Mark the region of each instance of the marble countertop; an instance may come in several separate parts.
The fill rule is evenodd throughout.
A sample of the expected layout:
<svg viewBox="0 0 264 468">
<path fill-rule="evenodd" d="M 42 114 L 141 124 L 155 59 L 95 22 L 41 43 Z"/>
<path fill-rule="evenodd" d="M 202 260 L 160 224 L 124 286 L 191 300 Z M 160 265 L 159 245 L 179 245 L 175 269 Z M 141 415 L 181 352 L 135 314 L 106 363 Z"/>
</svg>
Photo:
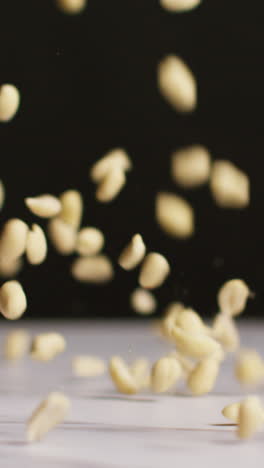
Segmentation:
<svg viewBox="0 0 264 468">
<path fill-rule="evenodd" d="M 22 466 L 28 468 L 56 467 L 75 468 L 167 468 L 177 466 L 192 468 L 199 466 L 221 468 L 237 464 L 241 468 L 254 466 L 263 449 L 264 433 L 259 433 L 253 440 L 242 442 L 236 439 L 233 426 L 220 414 L 225 405 L 252 393 L 263 394 L 264 386 L 256 389 L 242 389 L 234 379 L 232 357 L 223 365 L 215 391 L 209 395 L 201 397 L 191 397 L 184 393 L 182 388 L 165 395 L 156 395 L 147 392 L 132 396 L 121 395 L 116 392 L 108 375 L 95 378 L 78 378 L 72 375 L 71 358 L 77 354 L 91 354 L 107 359 L 114 354 L 119 354 L 129 361 L 146 355 L 152 362 L 172 348 L 153 332 L 149 322 L 95 322 L 82 322 L 2 322 L 0 337 L 2 344 L 5 334 L 9 331 L 22 326 L 33 333 L 56 330 L 63 333 L 67 341 L 67 351 L 49 363 L 34 362 L 28 358 L 16 363 L 9 363 L 1 357 L 0 376 L 0 459 L 2 468 Z M 49 392 L 58 390 L 63 392 L 72 400 L 72 408 L 65 422 L 50 432 L 40 443 L 28 444 L 25 437 L 25 423 L 35 407 Z M 254 347 L 264 354 L 264 344 L 263 337 L 264 323 L 242 322 L 241 326 L 242 346 Z"/>
</svg>

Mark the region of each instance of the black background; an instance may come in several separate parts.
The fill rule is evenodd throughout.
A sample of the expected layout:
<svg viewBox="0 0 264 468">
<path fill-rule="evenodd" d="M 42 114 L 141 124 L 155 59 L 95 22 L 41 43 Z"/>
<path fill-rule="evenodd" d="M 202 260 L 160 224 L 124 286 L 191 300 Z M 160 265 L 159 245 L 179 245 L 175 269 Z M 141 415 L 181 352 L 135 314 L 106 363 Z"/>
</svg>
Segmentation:
<svg viewBox="0 0 264 468">
<path fill-rule="evenodd" d="M 264 238 L 263 211 L 263 171 L 264 35 L 262 2 L 245 2 L 237 0 L 206 0 L 193 12 L 177 15 L 162 10 L 157 0 L 89 0 L 85 13 L 75 16 L 66 16 L 58 10 L 52 0 L 1 0 L 0 81 L 17 85 L 21 92 L 22 100 L 19 112 L 12 122 L 0 126 L 1 177 L 6 185 L 7 199 L 2 215 L 2 220 L 18 215 L 30 223 L 35 220 L 23 206 L 23 197 L 48 192 L 58 194 L 65 189 L 78 188 L 83 194 L 85 201 L 84 225 L 93 225 L 102 229 L 107 237 L 106 250 L 113 260 L 133 233 L 141 232 L 150 250 L 157 250 L 169 257 L 173 272 L 166 284 L 157 291 L 161 309 L 170 300 L 179 299 L 196 308 L 202 315 L 211 314 L 216 310 L 215 294 L 225 280 L 235 277 L 243 277 L 257 294 L 249 306 L 247 316 L 263 314 L 263 242 Z M 39 267 L 27 266 L 19 276 L 28 296 L 29 305 L 26 317 L 57 317 L 134 316 L 128 305 L 128 296 L 136 285 L 137 272 L 126 273 L 117 267 L 115 282 L 103 287 L 93 287 L 77 284 L 68 276 L 71 259 L 58 256 L 51 249 L 47 261 Z M 230 159 L 249 174 L 251 181 L 251 207 L 244 211 L 222 210 L 213 203 L 208 188 L 184 192 L 171 181 L 169 174 L 171 152 L 179 146 L 200 142 L 208 147 L 214 158 Z M 199 105 L 194 115 L 180 116 L 161 98 L 156 85 L 157 62 L 168 53 L 179 54 L 190 66 L 198 79 Z M 129 174 L 127 186 L 111 205 L 100 205 L 94 201 L 94 189 L 87 176 L 91 163 L 115 146 L 125 147 L 133 159 L 134 171 Z M 195 207 L 197 225 L 195 238 L 186 242 L 169 239 L 157 227 L 153 214 L 155 192 L 165 189 L 183 194 Z"/>
</svg>

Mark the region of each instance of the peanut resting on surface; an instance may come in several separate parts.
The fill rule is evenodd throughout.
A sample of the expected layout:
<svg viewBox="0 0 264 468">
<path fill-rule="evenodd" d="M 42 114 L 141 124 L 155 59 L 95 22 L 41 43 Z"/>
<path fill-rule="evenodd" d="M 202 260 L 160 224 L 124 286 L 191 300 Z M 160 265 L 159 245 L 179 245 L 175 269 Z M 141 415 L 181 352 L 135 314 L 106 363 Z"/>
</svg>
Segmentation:
<svg viewBox="0 0 264 468">
<path fill-rule="evenodd" d="M 122 393 L 129 394 L 133 394 L 138 392 L 139 386 L 137 381 L 128 367 L 122 358 L 118 356 L 113 356 L 109 363 L 109 372 L 112 379 L 117 389 Z"/>
<path fill-rule="evenodd" d="M 39 440 L 48 432 L 54 427 L 59 424 L 63 421 L 70 408 L 70 401 L 63 393 L 55 392 L 51 392 L 47 397 L 35 410 L 32 415 L 27 424 L 27 440 L 30 442 L 34 442 Z"/>
<path fill-rule="evenodd" d="M 152 368 L 151 379 L 151 387 L 154 392 L 159 393 L 165 392 L 171 388 L 182 375 L 182 369 L 180 363 L 174 358 L 166 356 L 166 357 L 161 358 L 154 364 Z"/>
<path fill-rule="evenodd" d="M 98 357 L 86 355 L 77 355 L 79 356 L 75 356 L 72 360 L 72 368 L 75 375 L 81 377 L 94 377 L 99 376 L 104 374 L 106 370 L 106 366 L 104 361 Z"/>
</svg>

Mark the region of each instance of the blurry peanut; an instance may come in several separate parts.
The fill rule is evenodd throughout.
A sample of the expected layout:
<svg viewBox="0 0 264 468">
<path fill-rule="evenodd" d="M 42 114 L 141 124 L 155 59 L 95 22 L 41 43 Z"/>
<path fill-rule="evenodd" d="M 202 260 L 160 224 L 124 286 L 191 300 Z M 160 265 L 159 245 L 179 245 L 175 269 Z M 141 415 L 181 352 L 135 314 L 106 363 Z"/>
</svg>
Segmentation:
<svg viewBox="0 0 264 468">
<path fill-rule="evenodd" d="M 62 255 L 69 255 L 74 252 L 76 246 L 77 234 L 75 229 L 72 225 L 65 222 L 58 217 L 57 217 L 50 220 L 48 226 L 48 231 L 50 239 L 55 249 Z"/>
<path fill-rule="evenodd" d="M 194 395 L 200 395 L 205 394 L 211 392 L 215 385 L 219 371 L 220 361 L 212 355 L 211 357 L 208 357 L 200 361 L 191 372 L 188 377 L 187 383 L 188 387 Z"/>
<path fill-rule="evenodd" d="M 213 322 L 212 329 L 212 335 L 216 340 L 220 342 L 223 347 L 226 351 L 235 352 L 239 347 L 240 340 L 239 338 L 239 334 L 233 319 L 225 314 L 220 313 L 216 315 L 216 316 Z"/>
<path fill-rule="evenodd" d="M 151 379 L 151 386 L 153 391 L 157 393 L 161 393 L 166 391 L 170 389 L 182 375 L 182 370 L 181 366 L 178 361 L 174 358 L 166 357 L 161 358 L 153 365 Z"/>
<path fill-rule="evenodd" d="M 4 84 L 0 86 L 0 122 L 6 122 L 11 120 L 16 114 L 19 107 L 20 101 L 20 94 L 18 90 L 14 85 L 10 84 Z"/>
<path fill-rule="evenodd" d="M 184 304 L 177 302 L 171 302 L 166 308 L 164 312 L 165 316 L 165 317 L 162 322 L 162 331 L 164 335 L 168 338 L 172 337 L 171 336 L 171 331 L 174 326 L 175 326 L 176 322 L 177 319 L 180 313 L 184 308 Z"/>
<path fill-rule="evenodd" d="M 189 308 L 185 308 L 183 307 L 179 312 L 175 319 L 175 325 L 179 327 L 183 330 L 189 333 L 203 333 L 208 334 L 210 329 L 206 326 L 201 318 L 198 313 L 193 310 Z"/>
<path fill-rule="evenodd" d="M 45 260 L 47 253 L 47 244 L 45 235 L 41 227 L 37 224 L 33 224 L 31 230 L 29 231 L 27 236 L 26 251 L 28 262 L 34 265 L 41 264 Z"/>
<path fill-rule="evenodd" d="M 185 355 L 198 359 L 202 359 L 211 355 L 212 354 L 221 352 L 221 346 L 212 338 L 204 334 L 200 333 L 188 333 L 180 328 L 176 326 L 174 326 L 171 331 L 171 335 L 175 341 L 177 349 Z"/>
<path fill-rule="evenodd" d="M 56 2 L 57 7 L 64 13 L 71 15 L 77 14 L 82 12 L 86 6 L 87 4 L 87 0 L 55 0 Z"/>
<path fill-rule="evenodd" d="M 96 162 L 92 167 L 90 172 L 90 176 L 93 182 L 97 183 L 102 181 L 105 177 L 112 169 L 116 167 L 120 169 L 121 171 L 126 172 L 132 168 L 132 164 L 130 159 L 125 150 L 120 148 L 117 148 L 110 151 L 103 157 Z"/>
<path fill-rule="evenodd" d="M 237 402 L 228 405 L 223 408 L 222 412 L 223 416 L 235 423 L 239 422 L 238 421 L 239 414 L 241 402 Z"/>
<path fill-rule="evenodd" d="M 111 169 L 99 183 L 96 192 L 96 197 L 97 201 L 104 203 L 111 202 L 119 193 L 122 189 L 126 182 L 126 177 L 124 171 L 120 167 L 116 166 Z"/>
<path fill-rule="evenodd" d="M 204 146 L 200 145 L 194 145 L 182 148 L 175 152 L 172 156 L 172 162 L 171 171 L 173 179 L 180 185 L 186 188 L 194 188 L 199 186 L 207 182 L 209 178 L 210 174 L 211 159 L 208 150 Z"/>
<path fill-rule="evenodd" d="M 83 204 L 82 197 L 79 191 L 75 190 L 67 190 L 60 195 L 59 199 L 61 203 L 61 210 L 59 214 L 59 218 L 67 224 L 68 224 L 78 231 L 81 223 L 83 210 Z"/>
<path fill-rule="evenodd" d="M 217 301 L 221 312 L 231 317 L 239 315 L 245 308 L 247 300 L 250 297 L 251 293 L 248 287 L 244 281 L 239 279 L 232 279 L 234 280 L 227 281 L 220 289 L 217 296 Z"/>
<path fill-rule="evenodd" d="M 194 232 L 194 212 L 192 207 L 187 201 L 180 197 L 172 193 L 160 192 L 156 198 L 156 204 L 155 209 L 156 215 L 156 219 L 158 223 L 165 233 L 173 237 L 180 238 L 187 238 L 191 236 Z"/>
<path fill-rule="evenodd" d="M 28 209 L 35 215 L 39 217 L 46 218 L 50 218 L 55 216 L 59 214 L 61 210 L 61 203 L 58 198 L 52 195 L 48 194 L 45 194 L 34 197 L 29 197 L 25 199 L 25 203 Z"/>
<path fill-rule="evenodd" d="M 134 361 L 130 366 L 130 371 L 133 377 L 136 381 L 139 389 L 147 388 L 149 385 L 149 362 L 147 359 L 143 358 L 139 358 Z"/>
<path fill-rule="evenodd" d="M 38 335 L 34 338 L 32 342 L 30 354 L 33 360 L 47 361 L 51 360 L 56 356 L 64 351 L 66 347 L 66 343 L 64 338 L 61 334 L 54 332 L 47 333 L 43 333 Z"/>
<path fill-rule="evenodd" d="M 93 283 L 97 284 L 109 282 L 114 277 L 114 272 L 112 264 L 110 260 L 107 256 L 103 255 L 99 255 L 92 257 L 81 257 L 76 259 L 73 263 L 71 269 L 71 273 L 73 277 L 77 280 L 81 282 Z"/>
<path fill-rule="evenodd" d="M 14 259 L 10 259 L 1 255 L 1 247 L 0 249 L 0 277 L 7 278 L 11 278 L 16 276 L 21 270 L 23 266 L 23 262 L 21 257 L 16 258 Z"/>
<path fill-rule="evenodd" d="M 141 288 L 136 288 L 133 292 L 130 297 L 130 304 L 134 311 L 142 315 L 148 315 L 153 314 L 157 306 L 157 303 L 155 298 L 153 294 L 150 292 Z"/>
<path fill-rule="evenodd" d="M 160 4 L 164 9 L 169 11 L 172 12 L 185 12 L 193 9 L 197 7 L 201 2 L 201 0 L 160 0 Z"/>
<path fill-rule="evenodd" d="M 132 238 L 129 244 L 124 249 L 121 253 L 118 260 L 119 265 L 126 270 L 130 270 L 135 268 L 143 259 L 145 255 L 146 251 L 146 247 L 140 234 L 135 234 Z"/>
<path fill-rule="evenodd" d="M 21 219 L 14 218 L 7 221 L 4 225 L 1 236 L 0 241 L 0 257 L 7 259 L 7 264 L 15 263 L 11 261 L 18 258 L 24 254 L 26 249 L 27 238 L 28 232 L 28 227 Z"/>
<path fill-rule="evenodd" d="M 84 256 L 95 255 L 99 253 L 102 249 L 104 245 L 104 236 L 102 232 L 98 229 L 93 227 L 87 227 L 80 230 L 77 235 L 76 246 L 76 250 L 80 255 Z"/>
<path fill-rule="evenodd" d="M 121 357 L 115 356 L 110 359 L 109 365 L 109 372 L 112 379 L 117 389 L 122 393 L 128 394 L 132 394 L 137 393 L 138 389 L 138 384 L 136 380 L 132 374 L 130 370 Z"/>
<path fill-rule="evenodd" d="M 11 332 L 5 337 L 4 352 L 6 359 L 11 360 L 18 360 L 22 358 L 28 352 L 29 348 L 30 341 L 30 337 L 29 333 L 25 330 L 21 329 L 18 329 Z"/>
<path fill-rule="evenodd" d="M 51 392 L 48 396 L 36 409 L 33 413 L 27 424 L 27 440 L 30 442 L 34 442 L 39 440 L 49 431 L 54 427 L 59 424 L 63 421 L 70 408 L 70 401 L 63 393 L 55 392 Z"/>
<path fill-rule="evenodd" d="M 72 363 L 72 367 L 74 374 L 80 377 L 95 377 L 100 376 L 104 374 L 106 370 L 106 366 L 103 360 L 99 358 L 94 356 L 82 355 L 78 355 L 73 358 Z"/>
<path fill-rule="evenodd" d="M 15 320 L 21 317 L 21 315 L 25 312 L 27 305 L 27 300 L 24 292 L 22 287 L 18 281 L 12 280 L 6 282 L 1 286 L 0 291 L 0 311 L 4 317 L 10 320 Z"/>
<path fill-rule="evenodd" d="M 3 183 L 0 179 L 0 210 L 2 209 L 4 204 L 5 198 L 5 188 Z"/>
<path fill-rule="evenodd" d="M 145 258 L 140 271 L 139 278 L 139 283 L 142 288 L 149 289 L 153 289 L 161 286 L 164 282 L 170 272 L 170 267 L 168 262 L 165 257 L 160 254 L 155 252 L 150 252 Z"/>
<path fill-rule="evenodd" d="M 229 161 L 219 160 L 220 161 L 215 161 L 212 167 L 210 182 L 211 193 L 217 205 L 223 208 L 228 208 L 241 209 L 247 207 L 250 201 L 250 182 L 248 176 Z"/>
<path fill-rule="evenodd" d="M 197 87 L 195 78 L 192 72 L 179 56 L 169 55 L 161 60 L 158 66 L 158 85 L 160 92 L 168 103 L 179 112 L 184 113 L 192 112 L 197 107 Z"/>
<path fill-rule="evenodd" d="M 238 357 L 235 367 L 235 373 L 236 377 L 239 381 L 241 383 L 245 385 L 256 385 L 260 383 L 260 382 L 264 380 L 264 362 L 263 360 L 256 350 L 252 349 L 246 349 L 241 351 Z"/>
<path fill-rule="evenodd" d="M 260 429 L 263 424 L 263 409 L 261 404 L 259 398 L 254 396 L 250 396 L 241 402 L 239 410 L 238 419 L 237 436 L 241 439 L 246 439 L 250 438 Z"/>
</svg>

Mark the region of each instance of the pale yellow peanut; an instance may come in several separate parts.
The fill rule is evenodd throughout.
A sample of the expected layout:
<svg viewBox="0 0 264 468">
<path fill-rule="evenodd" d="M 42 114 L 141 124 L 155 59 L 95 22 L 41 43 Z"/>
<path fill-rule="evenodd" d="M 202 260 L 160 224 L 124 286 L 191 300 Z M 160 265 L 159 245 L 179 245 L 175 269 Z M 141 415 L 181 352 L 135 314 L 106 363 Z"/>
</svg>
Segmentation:
<svg viewBox="0 0 264 468">
<path fill-rule="evenodd" d="M 83 256 L 88 255 L 95 255 L 99 253 L 102 249 L 104 245 L 104 236 L 102 232 L 98 229 L 93 227 L 87 227 L 83 228 L 78 232 L 76 242 L 76 250 L 79 254 Z"/>
<path fill-rule="evenodd" d="M 197 363 L 193 370 L 191 372 L 188 377 L 187 384 L 188 387 L 194 395 L 202 395 L 211 392 L 215 385 L 216 381 L 219 371 L 220 364 L 219 359 L 217 359 L 213 356 L 204 359 Z"/>
<path fill-rule="evenodd" d="M 157 306 L 157 302 L 153 294 L 149 291 L 141 288 L 136 288 L 132 293 L 130 297 L 130 303 L 133 310 L 139 314 L 144 315 L 149 315 L 155 312 L 155 310 Z"/>
<path fill-rule="evenodd" d="M 4 84 L 0 86 L 0 122 L 6 122 L 11 120 L 16 114 L 19 107 L 20 101 L 20 94 L 18 90 L 14 85 L 10 84 Z"/>
<path fill-rule="evenodd" d="M 22 220 L 15 218 L 9 220 L 5 223 L 1 234 L 0 243 L 0 256 L 7 259 L 7 261 L 11 262 L 16 259 L 20 257 L 25 253 L 27 240 L 28 230 L 28 226 Z"/>
<path fill-rule="evenodd" d="M 262 427 L 264 422 L 263 419 L 263 409 L 260 401 L 258 397 L 253 396 L 249 396 L 249 397 L 242 401 L 240 405 L 238 416 L 238 420 L 237 435 L 240 439 L 247 439 L 252 437 Z"/>
<path fill-rule="evenodd" d="M 241 383 L 245 385 L 256 385 L 264 380 L 264 362 L 262 358 L 256 350 L 252 349 L 243 349 L 240 353 L 236 362 L 235 367 L 235 373 L 236 377 L 239 381 Z"/>
<path fill-rule="evenodd" d="M 135 268 L 143 259 L 145 255 L 146 251 L 146 247 L 142 238 L 141 234 L 135 234 L 132 238 L 129 244 L 124 248 L 119 257 L 118 262 L 120 266 L 126 270 L 130 270 Z"/>
<path fill-rule="evenodd" d="M 54 332 L 49 332 L 47 333 L 42 333 L 34 337 L 33 342 L 32 340 L 30 355 L 34 360 L 47 361 L 51 360 L 64 351 L 66 347 L 66 342 L 64 338 L 61 334 Z"/>
<path fill-rule="evenodd" d="M 77 280 L 81 282 L 93 283 L 97 284 L 104 283 L 108 282 L 113 279 L 114 275 L 114 270 L 112 264 L 110 260 L 107 256 L 103 255 L 99 255 L 92 257 L 81 257 L 76 259 L 73 263 L 71 269 L 71 273 L 73 277 Z"/>
<path fill-rule="evenodd" d="M 96 192 L 96 198 L 98 202 L 106 203 L 110 202 L 119 194 L 126 182 L 126 177 L 124 171 L 117 166 L 116 166 L 111 169 L 107 173 L 103 179 L 99 183 Z"/>
<path fill-rule="evenodd" d="M 167 355 L 167 357 L 170 357 L 176 359 L 179 364 L 181 365 L 183 373 L 183 377 L 187 377 L 194 368 L 194 364 L 192 360 L 181 353 L 181 352 L 175 350 L 170 352 Z"/>
<path fill-rule="evenodd" d="M 0 291 L 0 311 L 4 317 L 10 320 L 15 320 L 21 317 L 25 311 L 27 307 L 27 301 L 26 296 L 20 283 L 14 280 L 11 280 L 6 282 L 1 286 Z"/>
<path fill-rule="evenodd" d="M 96 162 L 92 167 L 90 172 L 90 176 L 93 182 L 97 183 L 103 180 L 108 173 L 114 168 L 116 167 L 120 169 L 124 172 L 129 171 L 132 167 L 132 163 L 128 155 L 124 149 L 120 148 L 117 148 L 110 151 L 103 157 Z"/>
<path fill-rule="evenodd" d="M 49 221 L 48 227 L 48 231 L 49 237 L 53 245 L 58 252 L 62 255 L 69 255 L 74 252 L 76 245 L 77 238 L 77 234 L 75 229 L 72 225 L 65 222 L 58 217 L 55 217 Z"/>
<path fill-rule="evenodd" d="M 160 92 L 168 103 L 179 112 L 185 113 L 193 111 L 197 105 L 197 87 L 195 77 L 190 69 L 179 56 L 170 55 L 162 59 L 158 66 L 158 85 Z"/>
<path fill-rule="evenodd" d="M 220 207 L 225 208 L 241 209 L 247 207 L 250 201 L 250 182 L 247 175 L 230 162 L 225 160 L 214 161 L 212 168 L 210 180 L 210 186 L 212 195 L 215 201 Z"/>
<path fill-rule="evenodd" d="M 172 177 L 177 183 L 185 188 L 194 188 L 199 186 L 207 182 L 210 175 L 211 159 L 210 155 L 208 151 L 204 146 L 200 145 L 193 145 L 178 149 L 174 154 L 173 152 L 172 158 L 171 171 Z"/>
<path fill-rule="evenodd" d="M 235 402 L 224 407 L 222 411 L 223 416 L 235 423 L 239 422 L 238 421 L 239 413 L 241 402 Z"/>
<path fill-rule="evenodd" d="M 1 247 L 0 249 L 0 276 L 4 278 L 12 278 L 16 276 L 21 270 L 23 266 L 23 262 L 21 257 L 15 258 L 15 259 L 2 256 L 1 253 Z"/>
<path fill-rule="evenodd" d="M 30 339 L 30 335 L 26 330 L 22 329 L 17 329 L 12 331 L 5 337 L 4 350 L 4 354 L 6 359 L 15 361 L 20 359 L 25 356 L 29 349 Z"/>
<path fill-rule="evenodd" d="M 79 191 L 75 190 L 67 190 L 60 195 L 59 199 L 61 203 L 61 210 L 59 214 L 59 218 L 67 224 L 71 225 L 74 229 L 78 230 L 80 226 L 82 218 L 83 210 L 83 202 L 82 197 Z"/>
<path fill-rule="evenodd" d="M 98 357 L 86 355 L 77 355 L 72 360 L 72 367 L 74 374 L 80 377 L 95 377 L 103 375 L 106 371 L 106 366 L 104 361 Z"/>
<path fill-rule="evenodd" d="M 209 356 L 214 353 L 221 353 L 221 346 L 212 338 L 202 333 L 198 334 L 199 333 L 192 334 L 187 332 L 176 326 L 174 326 L 171 331 L 171 335 L 175 341 L 177 349 L 185 355 L 198 359 L 202 359 Z"/>
<path fill-rule="evenodd" d="M 145 258 L 142 265 L 139 276 L 139 283 L 142 288 L 149 289 L 153 289 L 159 287 L 163 284 L 170 272 L 170 267 L 168 262 L 164 256 L 160 254 L 155 252 L 150 252 Z"/>
<path fill-rule="evenodd" d="M 64 13 L 72 15 L 80 13 L 83 11 L 87 4 L 87 0 L 55 0 L 57 7 Z"/>
<path fill-rule="evenodd" d="M 175 318 L 175 325 L 179 327 L 183 330 L 189 333 L 203 333 L 207 334 L 209 333 L 209 329 L 205 324 L 197 312 L 189 308 L 185 308 L 183 307 L 179 312 Z"/>
<path fill-rule="evenodd" d="M 109 363 L 109 372 L 112 379 L 118 391 L 122 393 L 128 394 L 132 394 L 137 393 L 138 389 L 138 384 L 136 380 L 132 374 L 130 370 L 122 358 L 118 356 L 113 356 Z"/>
<path fill-rule="evenodd" d="M 139 389 L 147 388 L 149 385 L 150 380 L 149 379 L 149 371 L 150 365 L 149 361 L 145 358 L 139 358 L 134 361 L 130 366 L 130 371 L 133 377 L 136 381 Z"/>
<path fill-rule="evenodd" d="M 166 308 L 164 312 L 165 316 L 165 317 L 162 321 L 162 332 L 165 337 L 170 338 L 171 336 L 171 331 L 174 326 L 175 326 L 177 318 L 182 310 L 184 309 L 184 305 L 182 303 L 176 302 L 171 302 Z"/>
<path fill-rule="evenodd" d="M 157 393 L 161 393 L 166 391 L 170 389 L 182 375 L 182 369 L 180 364 L 175 358 L 167 357 L 168 356 L 161 358 L 154 364 L 152 368 L 151 379 L 151 386 L 153 391 Z"/>
<path fill-rule="evenodd" d="M 64 419 L 70 408 L 70 401 L 63 393 L 55 392 L 51 392 L 47 397 L 34 411 L 32 415 L 27 423 L 27 440 L 30 442 L 34 442 L 39 440 L 48 432 L 54 427 L 61 423 Z"/>
<path fill-rule="evenodd" d="M 212 326 L 212 335 L 216 340 L 220 342 L 223 347 L 226 351 L 232 352 L 236 351 L 239 347 L 240 341 L 239 334 L 234 321 L 231 317 L 222 313 L 218 313 L 214 319 Z"/>
<path fill-rule="evenodd" d="M 240 279 L 232 279 L 234 280 L 227 281 L 220 289 L 217 296 L 217 300 L 219 308 L 222 313 L 232 317 L 232 316 L 236 316 L 243 312 L 246 306 L 246 303 L 251 294 L 250 290 L 244 281 Z"/>
<path fill-rule="evenodd" d="M 45 259 L 47 255 L 47 243 L 45 235 L 41 227 L 37 224 L 33 224 L 31 229 L 28 233 L 27 237 L 26 250 L 26 255 L 29 263 L 34 265 L 41 264 Z"/>
<path fill-rule="evenodd" d="M 197 7 L 201 2 L 201 0 L 160 0 L 160 4 L 164 9 L 169 11 L 172 12 L 176 12 L 180 13 L 181 12 L 185 12 L 193 9 Z"/>
<path fill-rule="evenodd" d="M 25 199 L 25 203 L 28 209 L 35 215 L 39 217 L 46 218 L 51 218 L 59 214 L 61 210 L 61 203 L 58 198 L 52 195 L 48 194 L 44 194 L 34 197 L 29 197 Z"/>
<path fill-rule="evenodd" d="M 4 204 L 5 198 L 5 188 L 3 183 L 0 179 L 0 210 L 2 209 Z"/>
<path fill-rule="evenodd" d="M 163 231 L 172 237 L 185 239 L 193 235 L 195 227 L 194 214 L 192 206 L 185 200 L 183 198 L 171 193 L 161 192 L 157 194 L 155 208 L 156 220 Z"/>
</svg>

